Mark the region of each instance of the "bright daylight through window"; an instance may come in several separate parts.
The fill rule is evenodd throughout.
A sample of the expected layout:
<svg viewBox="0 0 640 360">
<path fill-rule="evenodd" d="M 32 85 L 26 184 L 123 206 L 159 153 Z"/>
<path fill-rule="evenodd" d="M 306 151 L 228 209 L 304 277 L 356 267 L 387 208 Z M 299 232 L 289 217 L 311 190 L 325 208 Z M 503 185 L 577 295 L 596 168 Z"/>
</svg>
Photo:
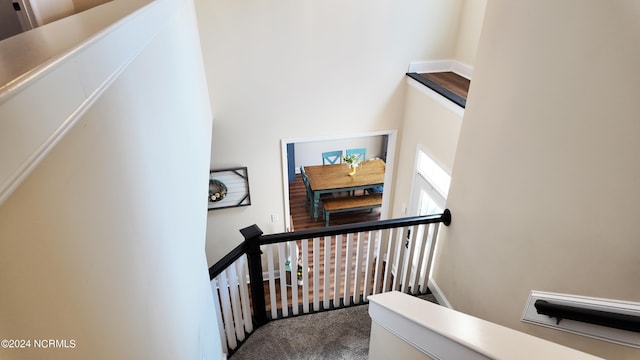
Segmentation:
<svg viewBox="0 0 640 360">
<path fill-rule="evenodd" d="M 414 191 L 417 195 L 418 203 L 414 210 L 415 215 L 423 215 L 439 213 L 443 211 L 449 189 L 451 178 L 448 172 L 435 162 L 431 157 L 421 150 L 418 151 L 417 171 L 414 182 Z"/>
</svg>

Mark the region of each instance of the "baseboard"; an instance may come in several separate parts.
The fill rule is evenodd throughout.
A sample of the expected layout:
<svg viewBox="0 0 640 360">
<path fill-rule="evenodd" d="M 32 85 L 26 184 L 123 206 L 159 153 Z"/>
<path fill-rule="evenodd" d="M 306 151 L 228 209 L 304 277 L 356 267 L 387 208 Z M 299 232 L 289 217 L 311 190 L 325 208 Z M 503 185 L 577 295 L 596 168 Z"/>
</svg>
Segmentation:
<svg viewBox="0 0 640 360">
<path fill-rule="evenodd" d="M 407 72 L 412 73 L 423 73 L 440 72 L 451 71 L 452 65 L 454 60 L 448 60 L 437 60 L 421 61 L 411 62 Z"/>
<path fill-rule="evenodd" d="M 429 61 L 418 61 L 409 63 L 408 73 L 420 73 L 443 72 L 451 71 L 470 80 L 473 72 L 473 67 L 469 65 L 456 60 L 431 60 Z"/>
<path fill-rule="evenodd" d="M 279 270 L 274 270 L 274 279 L 279 279 L 280 277 L 280 270 L 278 269 Z M 264 281 L 268 281 L 269 277 L 269 272 L 263 272 L 263 277 Z"/>
<path fill-rule="evenodd" d="M 467 79 L 471 80 L 472 75 L 473 71 L 473 67 L 472 66 L 458 61 L 454 61 L 452 65 L 451 71 Z"/>
<path fill-rule="evenodd" d="M 431 291 L 438 303 L 439 304 L 448 308 L 453 309 L 453 307 L 437 284 L 433 278 L 429 278 L 428 285 L 428 287 Z"/>
</svg>

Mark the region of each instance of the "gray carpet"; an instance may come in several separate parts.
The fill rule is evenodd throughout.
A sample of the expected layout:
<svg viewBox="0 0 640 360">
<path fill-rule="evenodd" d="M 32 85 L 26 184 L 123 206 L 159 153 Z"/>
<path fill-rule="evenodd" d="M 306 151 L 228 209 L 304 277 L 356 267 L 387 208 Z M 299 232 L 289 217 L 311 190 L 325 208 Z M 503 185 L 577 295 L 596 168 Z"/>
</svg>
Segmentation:
<svg viewBox="0 0 640 360">
<path fill-rule="evenodd" d="M 269 323 L 255 331 L 235 353 L 230 356 L 230 360 L 287 359 L 295 360 L 304 359 L 367 359 L 368 354 L 371 320 L 368 314 L 368 305 L 360 305 L 341 309 L 277 320 Z M 421 298 L 432 302 L 436 302 L 432 295 L 422 295 Z"/>
</svg>

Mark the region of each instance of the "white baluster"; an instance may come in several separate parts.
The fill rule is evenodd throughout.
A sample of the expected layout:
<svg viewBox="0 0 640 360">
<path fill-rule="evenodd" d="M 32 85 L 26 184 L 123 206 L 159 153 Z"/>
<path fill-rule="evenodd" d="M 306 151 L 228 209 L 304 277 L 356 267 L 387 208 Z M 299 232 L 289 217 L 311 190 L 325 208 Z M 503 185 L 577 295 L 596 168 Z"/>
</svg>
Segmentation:
<svg viewBox="0 0 640 360">
<path fill-rule="evenodd" d="M 245 337 L 244 326 L 242 315 L 240 299 L 239 292 L 239 286 L 238 275 L 236 269 L 235 263 L 228 267 L 229 280 L 228 278 L 230 294 L 233 317 L 235 331 L 236 333 L 236 340 L 243 341 Z"/>
<path fill-rule="evenodd" d="M 389 229 L 378 230 L 379 239 L 375 252 L 376 261 L 373 281 L 374 281 L 372 292 L 374 294 L 381 292 L 384 292 L 383 287 L 383 278 L 384 272 L 383 266 L 385 262 L 384 255 L 384 251 L 388 249 Z"/>
<path fill-rule="evenodd" d="M 332 238 L 328 236 L 325 236 L 323 242 L 324 240 L 324 264 L 323 287 L 324 292 L 323 301 L 323 305 L 324 309 L 329 309 L 330 299 L 330 278 L 331 274 L 330 271 L 331 252 Z"/>
<path fill-rule="evenodd" d="M 222 310 L 225 330 L 229 348 L 233 350 L 237 347 L 237 340 L 235 336 L 235 332 L 232 313 L 227 274 L 226 270 L 221 272 L 219 276 L 217 277 L 219 286 L 221 303 Z"/>
<path fill-rule="evenodd" d="M 382 292 L 387 292 L 391 290 L 392 284 L 392 276 L 393 266 L 395 255 L 397 251 L 396 246 L 396 233 L 401 231 L 401 229 L 389 229 L 389 234 L 384 275 L 383 287 Z"/>
<path fill-rule="evenodd" d="M 280 284 L 280 298 L 282 306 L 282 313 L 283 317 L 289 317 L 288 304 L 288 294 L 286 280 L 286 269 L 285 264 L 287 260 L 286 247 L 284 243 L 277 243 L 279 262 Z"/>
<path fill-rule="evenodd" d="M 412 294 L 418 294 L 422 291 L 419 287 L 421 276 L 423 273 L 423 264 L 425 263 L 424 259 L 428 233 L 428 225 L 429 224 L 425 225 L 424 224 L 417 227 L 416 239 L 419 239 L 419 244 L 417 256 L 417 263 L 415 267 L 413 267 L 414 271 L 412 286 Z"/>
<path fill-rule="evenodd" d="M 291 282 L 292 304 L 292 315 L 298 315 L 299 311 L 298 289 L 297 274 L 299 260 L 298 255 L 298 247 L 295 241 L 289 241 L 289 251 L 291 262 Z"/>
<path fill-rule="evenodd" d="M 409 293 L 409 287 L 411 276 L 413 269 L 413 263 L 416 244 L 416 227 L 412 227 L 406 230 L 409 232 L 407 234 L 410 239 L 406 239 L 405 245 L 406 244 L 410 245 L 408 249 L 405 248 L 405 256 L 403 273 L 402 286 L 401 288 L 404 293 Z"/>
<path fill-rule="evenodd" d="M 361 288 L 364 288 L 362 283 L 363 279 L 362 269 L 364 245 L 363 236 L 362 232 L 357 233 L 357 242 L 356 253 L 355 270 L 353 298 L 354 304 L 359 304 L 360 302 Z"/>
<path fill-rule="evenodd" d="M 366 257 L 364 279 L 363 301 L 366 302 L 368 297 L 371 292 L 376 293 L 371 288 L 373 281 L 374 271 L 374 259 L 376 248 L 377 241 L 380 231 L 372 232 L 374 231 L 369 231 L 367 238 Z"/>
<path fill-rule="evenodd" d="M 223 316 L 221 310 L 221 304 L 219 296 L 218 286 L 218 282 L 215 277 L 211 282 L 211 288 L 214 306 L 214 310 L 218 324 L 218 327 L 220 339 L 223 346 L 223 352 L 228 355 L 228 346 L 225 332 L 225 328 L 223 320 Z"/>
<path fill-rule="evenodd" d="M 302 289 L 303 297 L 303 313 L 310 313 L 309 304 L 310 303 L 309 296 L 309 276 L 308 272 L 309 266 L 309 251 L 308 240 L 306 239 L 302 241 L 302 268 L 303 290 Z M 315 239 L 314 241 L 314 247 L 315 245 Z M 316 286 L 315 282 L 313 286 Z"/>
<path fill-rule="evenodd" d="M 271 309 L 271 319 L 277 319 L 277 304 L 275 282 L 275 272 L 274 267 L 273 252 L 275 245 L 266 245 L 267 256 L 268 278 L 269 289 Z"/>
<path fill-rule="evenodd" d="M 402 276 L 403 264 L 405 261 L 405 249 L 407 230 L 406 228 L 399 228 L 396 235 L 397 239 L 396 244 L 396 251 L 397 253 L 393 268 L 395 268 L 396 273 L 394 277 L 393 282 L 392 290 L 400 290 L 402 280 Z"/>
<path fill-rule="evenodd" d="M 238 268 L 240 287 L 240 292 L 245 331 L 250 334 L 253 330 L 253 324 L 251 316 L 251 306 L 247 283 L 248 279 L 247 275 L 248 273 L 248 267 L 246 259 L 246 256 L 241 256 L 236 263 Z"/>
<path fill-rule="evenodd" d="M 336 235 L 335 240 L 336 238 L 334 269 L 334 307 L 339 309 L 340 305 L 340 287 L 341 271 L 342 257 L 341 259 L 342 251 L 342 235 Z"/>
<path fill-rule="evenodd" d="M 313 238 L 313 260 L 312 264 L 313 268 L 313 297 L 314 311 L 320 311 L 320 305 L 319 307 L 320 299 L 319 291 L 320 277 L 320 238 Z"/>
<path fill-rule="evenodd" d="M 354 249 L 353 234 L 348 234 L 346 241 L 345 267 L 344 282 L 343 295 L 344 293 L 344 305 L 347 306 L 351 305 L 350 301 L 351 289 L 353 266 L 353 251 Z"/>
</svg>

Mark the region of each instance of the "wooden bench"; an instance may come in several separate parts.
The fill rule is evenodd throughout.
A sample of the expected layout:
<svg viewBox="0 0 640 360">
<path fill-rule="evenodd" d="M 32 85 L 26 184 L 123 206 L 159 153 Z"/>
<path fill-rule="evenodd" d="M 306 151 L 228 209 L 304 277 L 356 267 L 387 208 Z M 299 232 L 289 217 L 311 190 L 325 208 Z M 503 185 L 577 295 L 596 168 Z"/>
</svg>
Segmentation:
<svg viewBox="0 0 640 360">
<path fill-rule="evenodd" d="M 373 211 L 374 208 L 381 207 L 382 203 L 382 193 L 374 193 L 374 194 L 344 197 L 328 198 L 322 200 L 324 217 L 326 226 L 329 226 L 330 214 L 335 213 L 353 211 L 369 209 L 368 210 Z"/>
</svg>

